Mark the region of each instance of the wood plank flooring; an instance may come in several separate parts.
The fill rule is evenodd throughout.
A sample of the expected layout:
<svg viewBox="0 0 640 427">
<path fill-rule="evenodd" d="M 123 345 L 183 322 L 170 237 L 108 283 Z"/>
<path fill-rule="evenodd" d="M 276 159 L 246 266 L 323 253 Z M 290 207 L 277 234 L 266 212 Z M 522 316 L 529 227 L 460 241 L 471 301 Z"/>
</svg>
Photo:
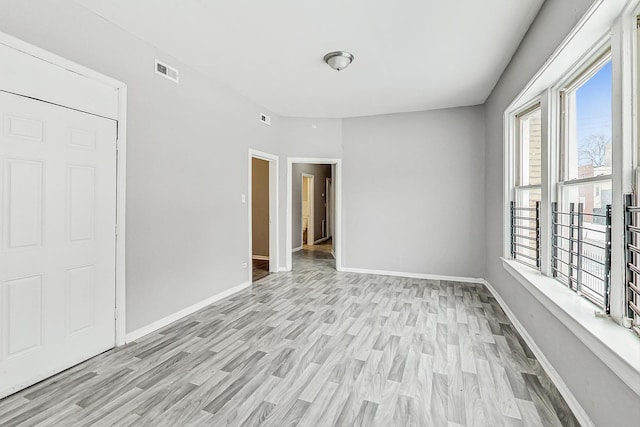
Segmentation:
<svg viewBox="0 0 640 427">
<path fill-rule="evenodd" d="M 269 269 L 269 260 L 260 260 L 252 259 L 252 281 L 255 282 L 269 275 L 270 274 Z"/>
<path fill-rule="evenodd" d="M 577 420 L 489 291 L 482 285 L 335 272 L 331 254 L 302 250 L 294 255 L 294 272 L 271 274 L 254 285 L 253 289 L 232 296 L 128 345 L 110 351 L 0 401 L 0 425 L 78 426 L 111 425 L 188 426 L 192 425 L 233 426 L 353 426 L 578 426 Z"/>
</svg>

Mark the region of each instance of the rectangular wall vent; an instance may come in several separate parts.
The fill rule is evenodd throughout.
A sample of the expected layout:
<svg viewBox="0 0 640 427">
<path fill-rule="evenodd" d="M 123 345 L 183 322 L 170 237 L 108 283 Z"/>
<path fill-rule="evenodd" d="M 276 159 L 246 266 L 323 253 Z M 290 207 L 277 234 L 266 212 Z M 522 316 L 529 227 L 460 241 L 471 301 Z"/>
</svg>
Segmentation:
<svg viewBox="0 0 640 427">
<path fill-rule="evenodd" d="M 156 59 L 155 62 L 155 72 L 163 76 L 168 79 L 173 81 L 177 83 L 179 82 L 179 74 L 178 70 L 164 63 L 163 63 Z"/>
<path fill-rule="evenodd" d="M 271 121 L 270 117 L 264 114 L 261 114 L 260 117 L 260 121 L 265 124 L 271 126 Z"/>
</svg>

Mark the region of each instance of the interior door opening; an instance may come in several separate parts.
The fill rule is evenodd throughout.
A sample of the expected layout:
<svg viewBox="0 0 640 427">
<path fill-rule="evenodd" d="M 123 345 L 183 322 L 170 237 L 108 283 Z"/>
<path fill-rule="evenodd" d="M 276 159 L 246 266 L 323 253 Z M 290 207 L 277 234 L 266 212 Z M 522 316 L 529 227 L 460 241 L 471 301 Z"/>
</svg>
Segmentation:
<svg viewBox="0 0 640 427">
<path fill-rule="evenodd" d="M 270 252 L 269 243 L 270 239 L 269 230 L 269 162 L 260 158 L 252 157 L 252 189 L 251 198 L 252 220 L 252 281 L 256 281 L 268 275 L 270 270 Z"/>
<path fill-rule="evenodd" d="M 278 270 L 279 255 L 278 242 L 278 156 L 253 150 L 249 150 L 249 261 L 248 265 L 251 269 L 249 276 L 251 282 L 261 279 Z"/>
<path fill-rule="evenodd" d="M 335 165 L 327 163 L 293 163 L 291 167 L 292 179 L 292 196 L 291 201 L 292 223 L 291 243 L 293 264 L 314 262 L 315 267 L 322 263 L 335 268 L 334 243 L 333 235 L 331 228 L 334 222 L 333 183 L 333 177 L 335 173 Z"/>
<path fill-rule="evenodd" d="M 315 240 L 314 219 L 314 189 L 315 179 L 314 175 L 303 173 L 302 176 L 301 204 L 301 214 L 302 212 L 301 225 L 302 240 L 303 245 L 313 246 Z"/>
</svg>

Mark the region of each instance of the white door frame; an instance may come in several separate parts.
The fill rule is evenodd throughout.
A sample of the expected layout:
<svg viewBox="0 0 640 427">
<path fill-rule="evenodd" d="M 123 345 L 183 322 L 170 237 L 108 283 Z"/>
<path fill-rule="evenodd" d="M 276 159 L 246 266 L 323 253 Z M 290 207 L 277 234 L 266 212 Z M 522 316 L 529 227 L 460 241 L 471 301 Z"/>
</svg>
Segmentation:
<svg viewBox="0 0 640 427">
<path fill-rule="evenodd" d="M 122 82 L 54 54 L 50 52 L 22 41 L 5 33 L 0 32 L 0 44 L 32 56 L 69 72 L 81 75 L 91 80 L 113 88 L 117 94 L 117 106 L 113 105 L 114 117 L 107 117 L 117 121 L 116 162 L 117 166 L 116 187 L 117 194 L 116 199 L 116 259 L 115 269 L 116 273 L 115 291 L 116 297 L 114 310 L 115 324 L 114 346 L 120 346 L 125 344 L 126 327 L 126 246 L 126 171 L 127 85 Z M 47 103 L 51 100 L 41 99 Z M 74 107 L 74 105 L 63 105 L 69 107 Z"/>
<path fill-rule="evenodd" d="M 279 194 L 279 156 L 249 148 L 248 153 L 248 190 L 247 194 L 248 202 L 248 235 L 249 251 L 248 258 L 249 283 L 252 283 L 253 278 L 251 265 L 253 256 L 252 245 L 252 159 L 255 158 L 269 162 L 269 272 L 277 272 L 279 268 L 279 233 L 278 220 L 279 210 L 278 206 Z"/>
<path fill-rule="evenodd" d="M 330 217 L 332 207 L 330 197 L 330 190 L 332 182 L 332 178 L 325 178 L 325 215 L 326 219 L 325 224 L 325 235 L 322 237 L 330 238 L 332 237 L 330 231 L 331 220 Z"/>
<path fill-rule="evenodd" d="M 292 196 L 293 163 L 312 164 L 326 164 L 335 165 L 335 176 L 332 176 L 334 190 L 335 194 L 334 213 L 334 240 L 336 267 L 336 271 L 342 271 L 342 219 L 341 215 L 342 195 L 342 160 L 334 158 L 307 158 L 287 157 L 287 192 L 286 215 L 286 241 L 285 245 L 286 251 L 286 271 L 291 271 L 292 267 Z"/>
<path fill-rule="evenodd" d="M 300 202 L 301 206 L 301 225 L 303 221 L 303 200 L 302 196 L 304 189 L 304 179 L 307 178 L 310 180 L 309 190 L 308 194 L 309 200 L 309 207 L 308 205 L 309 213 L 309 220 L 307 232 L 307 240 L 306 244 L 310 246 L 314 245 L 315 239 L 315 211 L 314 200 L 315 196 L 314 192 L 315 188 L 315 177 L 313 174 L 303 173 L 301 175 L 301 198 Z M 301 238 L 302 246 L 305 244 L 304 239 L 303 231 L 301 226 Z"/>
</svg>

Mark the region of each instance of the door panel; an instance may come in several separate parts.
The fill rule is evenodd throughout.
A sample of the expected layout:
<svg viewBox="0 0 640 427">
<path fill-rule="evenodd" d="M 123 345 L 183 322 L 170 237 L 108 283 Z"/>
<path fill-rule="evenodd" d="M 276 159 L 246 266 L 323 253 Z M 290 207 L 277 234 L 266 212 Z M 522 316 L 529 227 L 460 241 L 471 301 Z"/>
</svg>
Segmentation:
<svg viewBox="0 0 640 427">
<path fill-rule="evenodd" d="M 0 193 L 1 249 L 0 272 L 0 397 L 27 386 L 115 346 L 115 229 L 116 207 L 116 122 L 111 120 L 0 91 Z"/>
</svg>

